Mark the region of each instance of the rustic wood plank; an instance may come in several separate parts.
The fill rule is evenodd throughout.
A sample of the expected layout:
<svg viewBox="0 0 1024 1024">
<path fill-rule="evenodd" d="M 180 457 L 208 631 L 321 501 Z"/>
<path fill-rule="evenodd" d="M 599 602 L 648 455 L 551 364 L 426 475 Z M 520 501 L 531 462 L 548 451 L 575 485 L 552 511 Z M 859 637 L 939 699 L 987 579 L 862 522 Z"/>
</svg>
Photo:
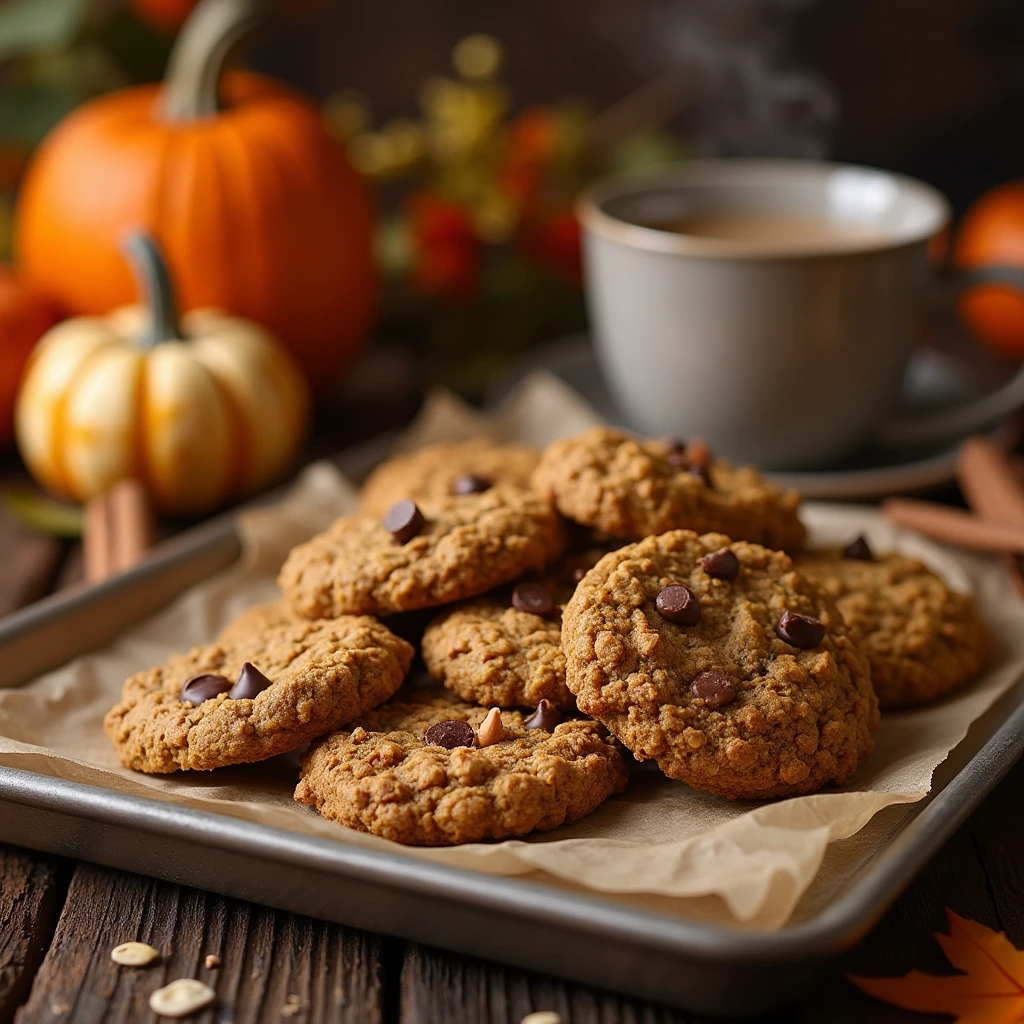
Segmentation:
<svg viewBox="0 0 1024 1024">
<path fill-rule="evenodd" d="M 28 1001 L 16 1018 L 17 1023 L 133 1024 L 159 1020 L 147 1007 L 150 993 L 177 977 L 198 978 L 216 989 L 218 1000 L 210 1009 L 188 1019 L 205 1024 L 230 1021 L 234 1024 L 330 1021 L 345 1024 L 382 1024 L 383 986 L 379 939 L 326 923 L 179 886 L 90 865 L 77 866 L 54 939 L 36 978 Z M 148 968 L 122 968 L 110 961 L 110 949 L 127 940 L 145 941 L 161 951 L 162 959 Z M 204 961 L 209 953 L 221 957 L 221 967 L 207 968 Z"/>
<path fill-rule="evenodd" d="M 400 1024 L 517 1024 L 530 1012 L 552 1009 L 559 1014 L 562 1024 L 693 1024 L 698 1019 L 690 1015 L 516 969 L 411 944 L 406 949 L 401 975 Z"/>
<path fill-rule="evenodd" d="M 940 1024 L 946 1017 L 911 1014 L 866 997 L 847 980 L 848 973 L 876 976 L 897 975 L 914 968 L 940 974 L 951 970 L 932 934 L 946 930 L 945 908 L 1006 931 L 1014 942 L 1024 948 L 1024 866 L 1018 854 L 1024 846 L 1024 820 L 1019 813 L 1020 793 L 1024 785 L 1024 761 L 1016 767 L 910 887 L 866 940 L 840 961 L 800 1005 L 771 1019 L 797 1020 L 804 1024 L 845 1024 L 870 1019 L 875 1024 Z M 407 948 L 402 971 L 401 1024 L 469 1024 L 477 1021 L 516 1024 L 531 1010 L 552 1009 L 560 1013 L 564 1024 L 606 1024 L 693 1021 L 692 1017 L 534 975 L 417 946 Z"/>
<path fill-rule="evenodd" d="M 63 561 L 55 580 L 53 590 L 58 591 L 64 589 L 69 586 L 84 583 L 85 576 L 83 548 L 80 540 L 68 543 Z"/>
<path fill-rule="evenodd" d="M 52 587 L 64 555 L 64 541 L 31 531 L 16 522 L 4 508 L 0 506 L 0 563 L 5 568 L 0 577 L 0 615 L 5 615 L 44 596 Z"/>
<path fill-rule="evenodd" d="M 55 858 L 0 844 L 0 1024 L 9 1024 L 13 1019 L 16 1010 L 28 994 L 34 976 L 43 959 L 57 923 L 67 886 L 69 868 L 67 864 Z"/>
<path fill-rule="evenodd" d="M 1021 814 L 1021 793 L 1024 786 L 1024 760 L 1015 767 L 969 820 L 966 827 L 973 841 L 976 855 L 984 871 L 987 887 L 996 907 L 996 919 L 987 923 L 1005 931 L 1018 948 L 1024 948 L 1024 901 L 1020 898 L 1024 890 L 1024 865 L 1021 860 L 1024 849 L 1024 818 Z M 955 911 L 960 909 L 951 904 Z"/>
</svg>

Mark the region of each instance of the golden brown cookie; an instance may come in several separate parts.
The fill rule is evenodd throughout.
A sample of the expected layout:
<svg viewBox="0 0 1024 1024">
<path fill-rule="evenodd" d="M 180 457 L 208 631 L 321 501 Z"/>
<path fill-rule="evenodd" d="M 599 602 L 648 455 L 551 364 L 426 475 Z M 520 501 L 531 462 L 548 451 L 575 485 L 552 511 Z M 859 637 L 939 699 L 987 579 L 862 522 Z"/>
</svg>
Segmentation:
<svg viewBox="0 0 1024 1024">
<path fill-rule="evenodd" d="M 847 547 L 809 552 L 796 559 L 798 569 L 825 588 L 837 604 L 853 636 L 870 661 L 873 685 L 882 708 L 910 706 L 930 701 L 970 681 L 985 665 L 991 646 L 990 634 L 977 614 L 972 599 L 950 588 L 943 580 L 918 561 L 895 553 L 874 555 L 861 537 Z"/>
<path fill-rule="evenodd" d="M 561 610 L 586 572 L 606 554 L 609 547 L 591 547 L 581 551 L 566 552 L 550 565 L 541 579 L 529 579 L 446 609 L 429 623 L 422 636 L 421 653 L 431 676 L 467 702 L 487 706 L 534 708 L 544 698 L 563 711 L 575 711 L 575 699 L 565 686 L 565 661 L 561 646 Z"/>
<path fill-rule="evenodd" d="M 874 746 L 869 732 L 878 725 L 878 710 L 866 658 L 854 643 L 831 599 L 822 589 L 794 570 L 788 555 L 721 535 L 674 531 L 625 547 L 606 556 L 587 574 L 564 609 L 563 634 L 568 686 L 582 711 L 603 722 L 638 759 L 654 759 L 665 774 L 703 790 L 733 798 L 766 798 L 813 792 L 829 782 L 845 783 Z"/>
<path fill-rule="evenodd" d="M 312 618 L 361 613 L 385 614 L 431 607 L 475 596 L 532 570 L 540 570 L 565 548 L 565 530 L 556 512 L 545 499 L 531 491 L 507 485 L 497 485 L 486 492 L 422 502 L 420 506 L 402 501 L 382 518 L 363 515 L 339 519 L 330 529 L 292 551 L 279 576 L 280 587 L 296 613 Z"/>
<path fill-rule="evenodd" d="M 537 490 L 552 497 L 563 516 L 616 537 L 634 539 L 682 528 L 700 533 L 714 531 L 779 549 L 797 549 L 803 542 L 806 532 L 798 517 L 799 496 L 764 480 L 753 467 L 733 467 L 723 460 L 693 462 L 686 449 L 670 442 L 639 439 L 612 428 L 598 427 L 552 444 L 545 450 L 532 479 Z"/>
<path fill-rule="evenodd" d="M 258 761 L 294 749 L 350 721 L 389 698 L 399 688 L 412 660 L 413 648 L 371 617 L 349 616 L 330 621 L 281 625 L 196 649 L 126 680 L 121 701 L 105 716 L 105 730 L 125 766 L 148 773 L 167 773 L 182 769 L 208 770 L 228 765 Z"/>
<path fill-rule="evenodd" d="M 216 638 L 220 644 L 229 644 L 241 639 L 246 639 L 267 630 L 294 623 L 305 621 L 302 617 L 297 616 L 285 600 L 281 599 L 275 601 L 258 603 L 245 610 L 227 625 Z"/>
<path fill-rule="evenodd" d="M 539 452 L 530 446 L 515 444 L 500 444 L 485 437 L 459 442 L 439 442 L 413 451 L 392 456 L 373 471 L 366 480 L 360 493 L 360 509 L 364 514 L 380 516 L 401 499 L 410 499 L 417 502 L 441 499 L 460 493 L 480 491 L 496 483 L 506 483 L 528 488 L 531 474 L 538 462 Z"/>
<path fill-rule="evenodd" d="M 472 600 L 442 612 L 427 628 L 422 639 L 422 657 L 432 677 L 467 701 L 487 707 L 536 707 L 540 699 L 547 699 L 560 709 L 575 710 L 575 701 L 565 684 L 565 660 L 561 649 L 560 609 L 556 606 L 552 592 L 543 584 L 525 583 L 516 588 L 507 600 L 489 597 Z M 547 597 L 547 605 L 531 612 L 529 598 L 534 590 Z M 528 600 L 512 602 L 520 594 L 525 594 Z"/>
<path fill-rule="evenodd" d="M 476 842 L 548 830 L 582 818 L 613 794 L 624 790 L 628 774 L 619 750 L 599 724 L 579 718 L 531 729 L 518 711 L 501 712 L 501 739 L 483 747 L 471 746 L 488 713 L 485 709 L 443 698 L 424 696 L 423 700 L 390 703 L 362 717 L 353 731 L 336 732 L 313 745 L 302 759 L 302 776 L 294 797 L 341 824 L 405 844 L 433 846 Z"/>
</svg>

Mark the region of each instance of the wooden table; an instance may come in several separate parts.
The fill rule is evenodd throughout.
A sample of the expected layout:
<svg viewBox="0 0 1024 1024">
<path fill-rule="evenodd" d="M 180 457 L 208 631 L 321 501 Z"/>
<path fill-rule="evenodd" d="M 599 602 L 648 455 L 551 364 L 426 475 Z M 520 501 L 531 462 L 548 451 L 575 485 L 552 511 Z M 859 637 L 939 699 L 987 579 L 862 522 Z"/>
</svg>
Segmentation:
<svg viewBox="0 0 1024 1024">
<path fill-rule="evenodd" d="M 168 980 L 185 976 L 206 980 L 219 995 L 215 1006 L 190 1020 L 222 1024 L 333 1022 L 428 1024 L 517 1024 L 531 1010 L 555 1009 L 565 1024 L 682 1024 L 699 1018 L 541 976 L 105 868 L 68 861 L 0 844 L 0 1023 L 156 1021 L 148 1006 L 148 994 Z M 930 934 L 945 927 L 944 907 L 1007 932 L 1016 945 L 1024 947 L 1024 829 L 1024 761 L 969 820 L 868 937 L 833 970 L 802 1003 L 766 1020 L 840 1023 L 870 1018 L 874 1023 L 947 1019 L 907 1014 L 868 999 L 845 980 L 845 973 L 899 974 L 913 967 L 942 973 L 948 969 Z M 78 546 L 29 533 L 0 512 L 0 616 L 81 577 Z M 164 953 L 163 962 L 146 969 L 117 968 L 109 959 L 110 949 L 129 938 L 148 942 Z M 204 967 L 208 953 L 221 957 L 220 967 Z"/>
</svg>

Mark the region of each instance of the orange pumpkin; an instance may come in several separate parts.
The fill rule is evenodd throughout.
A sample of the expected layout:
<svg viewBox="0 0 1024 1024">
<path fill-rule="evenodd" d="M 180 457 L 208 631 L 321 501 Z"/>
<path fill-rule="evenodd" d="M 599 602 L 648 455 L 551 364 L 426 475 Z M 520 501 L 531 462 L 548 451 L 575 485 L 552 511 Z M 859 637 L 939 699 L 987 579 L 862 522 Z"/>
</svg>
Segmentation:
<svg viewBox="0 0 1024 1024">
<path fill-rule="evenodd" d="M 56 318 L 51 307 L 36 291 L 19 280 L 9 268 L 0 266 L 0 445 L 7 446 L 13 438 L 13 411 L 18 384 L 30 352 L 38 340 L 54 323 Z"/>
<path fill-rule="evenodd" d="M 72 315 L 100 314 L 134 299 L 134 286 L 118 247 L 128 229 L 144 228 L 158 241 L 172 270 L 183 309 L 216 306 L 263 324 L 291 350 L 316 386 L 331 382 L 357 352 L 368 335 L 377 293 L 371 250 L 372 206 L 367 188 L 348 163 L 341 146 L 325 130 L 316 107 L 275 80 L 247 72 L 221 74 L 221 65 L 232 44 L 251 27 L 261 6 L 254 0 L 202 0 L 178 38 L 164 85 L 130 88 L 92 101 L 68 116 L 43 144 L 27 170 L 15 217 L 16 256 L 27 279 Z"/>
<path fill-rule="evenodd" d="M 959 227 L 954 256 L 955 265 L 962 268 L 998 265 L 1024 268 L 1024 182 L 1015 182 L 998 187 L 983 195 L 966 213 Z M 1004 354 L 1024 358 L 1024 294 L 1007 285 L 986 284 L 971 287 L 960 299 L 958 308 L 961 318 L 978 339 Z"/>
</svg>

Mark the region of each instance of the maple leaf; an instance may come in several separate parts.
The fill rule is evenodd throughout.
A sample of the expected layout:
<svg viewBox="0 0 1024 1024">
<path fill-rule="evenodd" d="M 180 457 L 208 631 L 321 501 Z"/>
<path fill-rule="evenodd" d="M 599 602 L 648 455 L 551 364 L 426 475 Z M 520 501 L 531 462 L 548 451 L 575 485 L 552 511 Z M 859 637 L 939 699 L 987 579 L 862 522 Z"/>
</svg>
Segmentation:
<svg viewBox="0 0 1024 1024">
<path fill-rule="evenodd" d="M 914 970 L 899 978 L 869 978 L 850 976 L 851 981 L 871 996 L 909 1010 L 950 1015 L 956 1018 L 955 1024 L 1020 1024 L 1024 1019 L 1024 952 L 1014 947 L 1005 934 L 961 917 L 947 908 L 949 935 L 935 935 L 950 963 L 964 973 L 939 977 Z"/>
</svg>

